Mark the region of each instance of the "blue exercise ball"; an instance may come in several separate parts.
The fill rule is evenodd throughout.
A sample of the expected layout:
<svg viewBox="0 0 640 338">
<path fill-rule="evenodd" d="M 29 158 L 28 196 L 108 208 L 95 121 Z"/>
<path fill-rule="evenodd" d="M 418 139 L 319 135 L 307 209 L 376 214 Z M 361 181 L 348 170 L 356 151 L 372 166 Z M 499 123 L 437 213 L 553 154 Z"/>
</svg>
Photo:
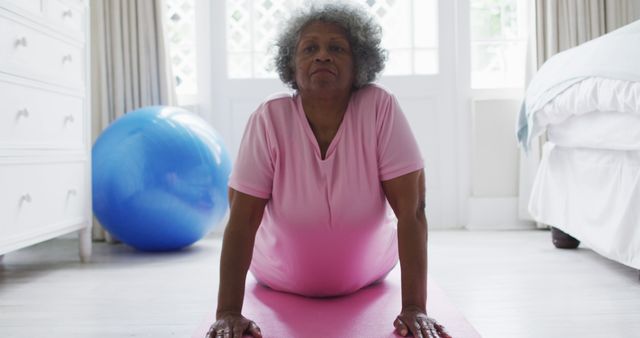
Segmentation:
<svg viewBox="0 0 640 338">
<path fill-rule="evenodd" d="M 93 208 L 95 216 L 105 228 L 119 240 L 137 249 L 145 251 L 163 251 L 178 250 L 194 243 L 206 235 L 224 216 L 228 207 L 227 194 L 227 185 L 231 167 L 230 158 L 221 138 L 214 129 L 198 116 L 182 108 L 162 106 L 150 106 L 130 112 L 114 121 L 97 139 L 92 150 L 92 170 Z"/>
</svg>

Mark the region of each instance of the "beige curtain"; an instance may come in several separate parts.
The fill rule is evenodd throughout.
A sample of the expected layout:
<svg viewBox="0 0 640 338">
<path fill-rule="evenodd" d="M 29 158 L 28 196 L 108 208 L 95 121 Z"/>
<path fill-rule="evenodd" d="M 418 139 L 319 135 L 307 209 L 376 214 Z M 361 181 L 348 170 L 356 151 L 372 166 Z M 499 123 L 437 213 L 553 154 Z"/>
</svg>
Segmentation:
<svg viewBox="0 0 640 338">
<path fill-rule="evenodd" d="M 537 62 L 538 68 L 550 57 L 562 51 L 573 47 L 614 30 L 637 19 L 637 8 L 640 2 L 639 0 L 536 0 L 536 34 Z"/>
<path fill-rule="evenodd" d="M 91 25 L 92 131 L 94 141 L 107 126 L 118 117 L 129 111 L 148 105 L 174 105 L 176 101 L 175 88 L 170 65 L 164 28 L 165 12 L 164 0 L 93 0 L 91 4 Z M 94 219 L 93 236 L 95 240 L 115 241 Z"/>
<path fill-rule="evenodd" d="M 531 54 L 535 55 L 535 62 L 532 62 L 532 68 L 539 69 L 545 61 L 555 54 L 607 33 L 636 20 L 640 18 L 640 0 L 535 0 L 535 34 L 531 35 Z M 540 159 L 541 147 L 546 140 L 544 136 L 532 142 L 530 154 L 522 152 L 520 157 L 519 212 L 520 218 L 531 220 L 527 207 L 531 188 Z M 527 72 L 527 82 L 534 75 L 535 71 Z M 538 227 L 548 227 L 539 223 Z"/>
</svg>

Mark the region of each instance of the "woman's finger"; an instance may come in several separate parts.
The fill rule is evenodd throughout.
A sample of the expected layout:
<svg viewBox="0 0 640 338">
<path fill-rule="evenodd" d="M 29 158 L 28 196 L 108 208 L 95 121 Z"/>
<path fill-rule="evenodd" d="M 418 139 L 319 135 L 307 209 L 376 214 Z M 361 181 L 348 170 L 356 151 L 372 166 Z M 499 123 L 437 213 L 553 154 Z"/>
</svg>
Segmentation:
<svg viewBox="0 0 640 338">
<path fill-rule="evenodd" d="M 222 327 L 219 326 L 215 328 L 214 335 L 212 335 L 212 337 L 219 338 L 223 338 L 224 334 L 224 331 Z"/>
<path fill-rule="evenodd" d="M 421 323 L 421 328 L 425 337 L 432 338 L 439 338 L 440 336 L 437 332 L 433 323 L 433 322 L 427 319 L 423 319 Z"/>
<path fill-rule="evenodd" d="M 222 333 L 223 334 L 222 337 L 225 338 L 231 338 L 231 332 L 232 332 L 230 327 L 228 326 L 227 326 L 223 328 Z"/>
<path fill-rule="evenodd" d="M 404 337 L 405 336 L 408 334 L 408 328 L 400 318 L 401 317 L 397 317 L 395 321 L 394 320 L 394 325 L 398 334 Z"/>
<path fill-rule="evenodd" d="M 261 330 L 260 329 L 255 322 L 251 322 L 249 326 L 249 333 L 255 338 L 262 338 Z"/>
<path fill-rule="evenodd" d="M 430 336 L 423 334 L 421 323 L 418 322 L 418 320 L 414 320 L 413 325 L 413 333 L 414 337 L 421 338 L 426 338 Z"/>
<path fill-rule="evenodd" d="M 214 338 L 222 338 L 224 334 L 223 331 L 223 327 L 222 329 L 221 325 L 217 325 L 212 331 L 211 337 Z"/>
<path fill-rule="evenodd" d="M 216 333 L 215 328 L 215 324 L 211 325 L 205 336 L 205 338 L 215 338 Z"/>
<path fill-rule="evenodd" d="M 434 320 L 433 320 L 436 331 L 437 331 L 441 338 L 451 338 L 451 336 L 445 331 L 445 327 Z"/>
<path fill-rule="evenodd" d="M 243 326 L 235 326 L 233 330 L 233 334 L 232 338 L 242 338 L 243 336 L 244 330 Z"/>
</svg>

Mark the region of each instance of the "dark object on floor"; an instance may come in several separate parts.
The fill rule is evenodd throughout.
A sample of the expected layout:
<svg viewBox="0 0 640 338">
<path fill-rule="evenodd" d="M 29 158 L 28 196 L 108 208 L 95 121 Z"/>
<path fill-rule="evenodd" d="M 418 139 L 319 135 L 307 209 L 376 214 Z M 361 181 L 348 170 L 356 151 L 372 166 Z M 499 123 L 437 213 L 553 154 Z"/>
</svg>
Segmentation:
<svg viewBox="0 0 640 338">
<path fill-rule="evenodd" d="M 568 234 L 554 227 L 551 227 L 552 241 L 555 247 L 561 249 L 574 249 L 578 247 L 580 243 L 580 241 Z"/>
</svg>

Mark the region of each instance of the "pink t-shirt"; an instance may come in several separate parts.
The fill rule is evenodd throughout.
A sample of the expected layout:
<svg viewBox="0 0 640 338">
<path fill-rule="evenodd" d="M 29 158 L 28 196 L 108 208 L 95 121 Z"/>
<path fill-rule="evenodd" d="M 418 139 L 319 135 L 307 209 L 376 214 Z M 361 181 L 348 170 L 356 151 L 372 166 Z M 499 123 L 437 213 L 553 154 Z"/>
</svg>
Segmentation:
<svg viewBox="0 0 640 338">
<path fill-rule="evenodd" d="M 261 224 L 257 233 L 250 270 L 257 279 L 273 289 L 310 296 L 331 296 L 351 293 L 383 277 L 394 267 L 398 260 L 396 227 L 380 181 L 389 180 L 423 168 L 423 161 L 411 130 L 394 96 L 378 85 L 369 85 L 356 91 L 352 95 L 342 122 L 323 159 L 317 142 L 304 113 L 299 95 L 283 95 L 267 100 L 250 116 L 228 186 L 238 191 L 268 200 Z"/>
</svg>

